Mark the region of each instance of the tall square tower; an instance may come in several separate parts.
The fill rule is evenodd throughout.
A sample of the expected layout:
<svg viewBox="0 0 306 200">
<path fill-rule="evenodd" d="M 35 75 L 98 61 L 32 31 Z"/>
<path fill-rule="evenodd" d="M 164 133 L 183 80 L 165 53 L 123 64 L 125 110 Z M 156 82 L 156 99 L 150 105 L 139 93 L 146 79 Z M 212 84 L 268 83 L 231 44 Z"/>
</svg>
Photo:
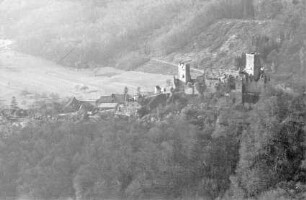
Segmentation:
<svg viewBox="0 0 306 200">
<path fill-rule="evenodd" d="M 190 68 L 190 64 L 183 63 L 179 63 L 178 68 L 178 79 L 184 83 L 187 83 L 191 81 Z"/>
<path fill-rule="evenodd" d="M 250 75 L 254 75 L 255 58 L 255 54 L 246 54 L 246 62 L 245 71 Z"/>
<path fill-rule="evenodd" d="M 256 53 L 251 53 L 253 54 L 246 54 L 246 65 L 244 71 L 249 75 L 250 75 L 254 76 L 256 81 L 258 80 L 260 75 L 260 71 L 262 67 L 261 62 L 260 55 Z"/>
</svg>

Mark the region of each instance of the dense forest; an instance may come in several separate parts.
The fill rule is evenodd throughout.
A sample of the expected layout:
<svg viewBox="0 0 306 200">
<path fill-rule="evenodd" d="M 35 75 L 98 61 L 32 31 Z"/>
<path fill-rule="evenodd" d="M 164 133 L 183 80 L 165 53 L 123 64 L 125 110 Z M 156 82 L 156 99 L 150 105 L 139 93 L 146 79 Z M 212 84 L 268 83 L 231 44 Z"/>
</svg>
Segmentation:
<svg viewBox="0 0 306 200">
<path fill-rule="evenodd" d="M 111 114 L 96 122 L 84 119 L 75 121 L 39 120 L 34 120 L 24 128 L 7 125 L 1 125 L 0 156 L 1 163 L 0 174 L 0 198 L 59 199 L 181 199 L 269 199 L 306 199 L 305 120 L 306 98 L 305 87 L 296 84 L 295 93 L 289 93 L 268 84 L 259 102 L 250 109 L 241 105 L 226 101 L 221 92 L 200 97 L 189 98 L 182 96 L 162 107 L 157 108 L 141 118 L 114 118 Z M 46 110 L 55 112 L 61 109 L 61 104 L 54 104 Z M 42 103 L 36 108 L 39 113 L 47 108 Z"/>
<path fill-rule="evenodd" d="M 34 120 L 23 128 L 1 123 L 0 136 L 0 199 L 74 199 L 79 200 L 94 199 L 158 199 L 283 200 L 288 199 L 301 200 L 306 198 L 306 164 L 305 117 L 306 103 L 305 74 L 301 74 L 305 58 L 300 53 L 306 40 L 306 2 L 301 0 L 247 0 L 190 1 L 184 0 L 120 0 L 116 1 L 98 0 L 80 0 L 76 1 L 64 0 L 3 0 L 0 7 L 1 19 L 11 20 L 11 24 L 6 25 L 5 35 L 16 40 L 16 45 L 19 50 L 58 61 L 77 67 L 83 67 L 115 65 L 120 68 L 133 69 L 140 65 L 152 56 L 164 56 L 182 50 L 196 39 L 199 34 L 220 20 L 268 21 L 271 27 L 268 32 L 262 34 L 250 41 L 262 55 L 266 65 L 275 65 L 277 72 L 289 72 L 294 74 L 290 81 L 290 91 L 277 87 L 273 79 L 262 92 L 259 102 L 249 107 L 233 102 L 227 102 L 223 93 L 219 91 L 213 94 L 191 98 L 181 95 L 177 100 L 155 109 L 140 118 L 116 118 L 111 115 L 105 116 L 98 122 L 83 119 L 78 121 Z M 51 115 L 60 111 L 63 107 L 62 103 L 55 100 L 53 105 L 48 107 L 41 101 L 35 108 L 36 112 Z M 66 59 L 62 59 L 69 51 L 73 52 Z"/>
</svg>

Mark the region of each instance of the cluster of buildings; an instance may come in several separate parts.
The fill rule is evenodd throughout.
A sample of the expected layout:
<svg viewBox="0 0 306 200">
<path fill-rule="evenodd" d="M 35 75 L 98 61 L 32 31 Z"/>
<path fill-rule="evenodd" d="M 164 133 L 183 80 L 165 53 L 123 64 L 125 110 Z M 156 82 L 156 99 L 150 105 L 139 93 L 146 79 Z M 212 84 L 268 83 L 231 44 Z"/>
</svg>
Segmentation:
<svg viewBox="0 0 306 200">
<path fill-rule="evenodd" d="M 89 118 L 97 116 L 102 113 L 112 113 L 118 116 L 125 116 L 129 117 L 134 116 L 139 116 L 139 110 L 145 110 L 149 112 L 160 106 L 163 106 L 170 102 L 172 102 L 175 97 L 181 94 L 192 97 L 209 93 L 222 92 L 225 96 L 230 97 L 233 101 L 233 103 L 256 103 L 259 99 L 261 93 L 269 79 L 269 78 L 265 73 L 260 61 L 259 55 L 255 53 L 252 54 L 246 54 L 246 59 L 245 66 L 238 70 L 234 70 L 206 69 L 196 75 L 191 75 L 191 68 L 189 62 L 180 62 L 178 65 L 178 75 L 173 77 L 173 82 L 169 83 L 163 88 L 157 85 L 154 89 L 154 92 L 144 94 L 139 92 L 133 96 L 126 93 L 102 96 L 98 99 L 92 100 L 81 100 L 74 97 L 71 98 L 64 108 L 64 113 L 58 115 L 59 118 L 74 117 Z M 26 116 L 26 111 L 14 111 L 14 113 L 6 114 L 2 112 L 2 116 L 11 116 L 12 119 L 18 118 Z"/>
<path fill-rule="evenodd" d="M 174 79 L 175 90 L 180 91 L 185 93 L 193 95 L 197 95 L 209 92 L 213 93 L 217 91 L 219 86 L 223 84 L 227 84 L 227 82 L 232 81 L 235 86 L 239 84 L 239 71 L 232 70 L 212 69 L 207 69 L 202 71 L 204 72 L 194 77 L 191 76 L 190 69 L 190 65 L 187 63 L 180 63 L 178 66 L 178 77 Z M 236 87 L 232 87 L 232 90 L 236 89 Z"/>
<path fill-rule="evenodd" d="M 178 77 L 174 79 L 175 90 L 183 92 L 190 95 L 201 95 L 205 93 L 214 93 L 221 90 L 228 96 L 232 96 L 235 100 L 235 102 L 243 103 L 256 103 L 259 99 L 259 97 L 266 84 L 269 80 L 269 76 L 265 72 L 265 71 L 261 62 L 260 55 L 256 53 L 252 53 L 250 54 L 245 54 L 245 64 L 242 68 L 237 70 L 223 69 L 205 69 L 202 74 L 197 75 L 199 76 L 192 77 L 190 71 L 190 64 L 186 63 L 179 63 L 178 68 Z"/>
<path fill-rule="evenodd" d="M 81 113 L 90 115 L 94 115 L 98 113 L 112 112 L 116 114 L 117 115 L 132 116 L 137 114 L 137 111 L 141 106 L 138 100 L 135 98 L 127 94 L 113 94 L 106 96 L 101 96 L 99 99 L 95 100 L 79 100 L 74 97 L 70 99 L 70 101 L 66 104 L 65 108 L 69 111 L 75 112 L 78 111 Z"/>
<path fill-rule="evenodd" d="M 141 94 L 139 93 L 133 96 L 126 94 L 113 94 L 106 96 L 102 96 L 96 100 L 79 100 L 74 97 L 67 103 L 66 107 L 73 111 L 77 111 L 82 114 L 91 116 L 100 113 L 104 113 L 111 112 L 118 116 L 139 116 L 139 110 L 145 108 L 148 112 L 162 105 L 166 105 L 174 94 L 182 94 L 192 96 L 203 95 L 210 93 L 214 93 L 221 90 L 227 96 L 231 97 L 234 103 L 256 103 L 258 100 L 261 92 L 268 80 L 268 76 L 266 75 L 260 61 L 259 54 L 253 53 L 251 54 L 246 54 L 246 62 L 244 68 L 237 70 L 221 69 L 207 69 L 195 76 L 192 76 L 190 64 L 187 62 L 180 62 L 178 65 L 178 75 L 173 77 L 173 81 L 165 87 L 156 86 L 153 93 Z"/>
</svg>

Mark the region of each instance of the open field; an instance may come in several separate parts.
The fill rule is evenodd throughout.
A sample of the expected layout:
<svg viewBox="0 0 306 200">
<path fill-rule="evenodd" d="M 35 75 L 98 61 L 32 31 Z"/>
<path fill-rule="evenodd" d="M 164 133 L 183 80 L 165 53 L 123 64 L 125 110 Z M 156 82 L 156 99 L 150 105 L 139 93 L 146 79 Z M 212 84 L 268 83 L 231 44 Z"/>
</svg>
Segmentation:
<svg viewBox="0 0 306 200">
<path fill-rule="evenodd" d="M 159 85 L 164 86 L 167 79 L 173 78 L 171 76 L 130 71 L 124 71 L 108 67 L 95 70 L 85 69 L 77 70 L 61 66 L 49 61 L 39 58 L 8 50 L 0 54 L 0 98 L 7 106 L 14 95 L 20 103 L 22 100 L 24 105 L 29 104 L 37 93 L 41 97 L 47 97 L 51 94 L 56 94 L 62 98 L 74 96 L 83 99 L 93 99 L 97 98 L 101 95 L 106 95 L 114 93 L 122 93 L 125 86 L 129 87 L 129 93 L 133 94 L 138 86 L 141 87 L 141 91 L 153 91 L 154 86 Z"/>
</svg>

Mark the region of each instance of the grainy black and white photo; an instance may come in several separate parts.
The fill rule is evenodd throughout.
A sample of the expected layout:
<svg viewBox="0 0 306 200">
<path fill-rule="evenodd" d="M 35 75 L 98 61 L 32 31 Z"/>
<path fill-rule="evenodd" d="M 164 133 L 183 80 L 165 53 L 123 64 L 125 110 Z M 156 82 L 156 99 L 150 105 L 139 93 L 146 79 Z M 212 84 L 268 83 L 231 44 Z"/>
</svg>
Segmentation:
<svg viewBox="0 0 306 200">
<path fill-rule="evenodd" d="M 306 200 L 306 0 L 0 0 L 0 200 Z"/>
</svg>

